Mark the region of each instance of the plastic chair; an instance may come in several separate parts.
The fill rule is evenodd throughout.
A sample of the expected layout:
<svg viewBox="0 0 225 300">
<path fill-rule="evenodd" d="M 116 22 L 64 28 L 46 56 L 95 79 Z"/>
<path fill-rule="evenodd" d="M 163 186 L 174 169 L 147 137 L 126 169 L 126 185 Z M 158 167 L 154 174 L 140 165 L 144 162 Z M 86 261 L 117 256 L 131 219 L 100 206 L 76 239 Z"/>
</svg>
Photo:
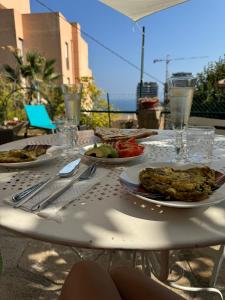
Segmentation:
<svg viewBox="0 0 225 300">
<path fill-rule="evenodd" d="M 29 122 L 28 126 L 47 129 L 52 131 L 53 133 L 55 129 L 56 131 L 56 125 L 52 123 L 52 122 L 44 105 L 25 105 L 25 111 Z M 27 136 L 27 131 L 25 135 Z"/>
</svg>

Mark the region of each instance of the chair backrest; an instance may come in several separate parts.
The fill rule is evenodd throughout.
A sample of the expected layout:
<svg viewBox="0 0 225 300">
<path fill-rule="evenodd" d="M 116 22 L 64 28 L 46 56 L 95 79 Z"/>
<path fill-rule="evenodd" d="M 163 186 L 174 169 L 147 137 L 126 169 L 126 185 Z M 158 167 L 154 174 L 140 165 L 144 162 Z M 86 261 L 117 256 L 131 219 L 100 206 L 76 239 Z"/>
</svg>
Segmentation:
<svg viewBox="0 0 225 300">
<path fill-rule="evenodd" d="M 51 129 L 56 129 L 56 128 L 55 124 L 53 124 L 44 105 L 25 105 L 25 111 L 30 124 L 32 126 L 40 128 Z"/>
</svg>

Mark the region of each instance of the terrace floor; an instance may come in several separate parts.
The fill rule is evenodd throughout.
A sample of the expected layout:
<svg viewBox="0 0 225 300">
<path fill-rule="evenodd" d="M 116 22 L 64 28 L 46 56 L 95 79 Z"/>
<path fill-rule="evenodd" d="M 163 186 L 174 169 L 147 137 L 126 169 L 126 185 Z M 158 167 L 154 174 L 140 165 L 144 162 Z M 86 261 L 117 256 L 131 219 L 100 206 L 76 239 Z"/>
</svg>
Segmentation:
<svg viewBox="0 0 225 300">
<path fill-rule="evenodd" d="M 61 287 L 68 272 L 73 264 L 80 260 L 75 249 L 25 238 L 0 228 L 0 247 L 2 255 L 4 259 L 4 270 L 0 277 L 0 290 L 1 300 L 33 300 L 57 300 Z M 218 247 L 210 247 L 201 249 L 189 250 L 184 250 L 179 253 L 175 253 L 172 259 L 177 261 L 175 268 L 176 270 L 172 275 L 175 279 L 176 273 L 182 269 L 184 273 L 183 277 L 179 280 L 179 284 L 195 285 L 199 285 L 203 286 L 207 284 L 212 270 L 214 260 L 218 251 Z M 103 252 L 99 250 L 88 250 L 82 249 L 81 251 L 86 259 L 96 260 L 107 269 L 108 262 L 108 256 L 105 254 L 98 256 Z M 213 294 L 200 292 L 196 294 L 176 290 L 176 292 L 184 296 L 185 299 L 206 300 L 213 298 Z M 118 252 L 113 259 L 113 265 L 130 264 L 130 257 L 128 252 Z M 224 287 L 225 283 L 225 266 L 223 264 L 218 281 L 218 287 Z M 215 299 L 219 299 L 216 295 Z"/>
</svg>

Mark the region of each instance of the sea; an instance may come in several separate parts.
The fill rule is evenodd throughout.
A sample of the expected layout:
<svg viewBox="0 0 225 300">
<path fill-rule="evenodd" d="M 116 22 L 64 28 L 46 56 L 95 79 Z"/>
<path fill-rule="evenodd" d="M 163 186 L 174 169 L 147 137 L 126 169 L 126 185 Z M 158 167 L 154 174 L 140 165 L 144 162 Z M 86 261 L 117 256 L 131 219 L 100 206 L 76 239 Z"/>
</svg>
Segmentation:
<svg viewBox="0 0 225 300">
<path fill-rule="evenodd" d="M 134 95 L 130 95 L 130 96 L 125 95 L 125 97 L 122 97 L 121 95 L 118 97 L 113 97 L 113 96 L 109 98 L 110 102 L 110 103 L 113 107 L 113 111 L 115 109 L 122 111 L 136 111 L 136 97 Z M 160 100 L 161 104 L 164 103 Z M 158 98 L 160 99 L 160 97 Z M 162 98 L 163 100 L 163 97 Z"/>
<path fill-rule="evenodd" d="M 129 98 L 131 99 L 110 99 L 110 103 L 112 106 L 113 107 L 112 110 L 129 111 L 136 111 L 136 99 L 135 99 Z"/>
</svg>

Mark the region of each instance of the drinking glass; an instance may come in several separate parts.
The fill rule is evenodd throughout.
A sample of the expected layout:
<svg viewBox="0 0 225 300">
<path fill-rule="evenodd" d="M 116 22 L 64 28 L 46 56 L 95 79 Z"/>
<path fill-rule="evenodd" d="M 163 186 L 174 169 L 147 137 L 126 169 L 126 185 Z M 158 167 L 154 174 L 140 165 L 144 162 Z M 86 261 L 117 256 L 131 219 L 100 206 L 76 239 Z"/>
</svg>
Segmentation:
<svg viewBox="0 0 225 300">
<path fill-rule="evenodd" d="M 64 134 L 66 138 L 66 142 L 69 148 L 75 150 L 77 150 L 78 138 L 78 126 L 80 122 L 80 118 L 81 102 L 83 85 L 79 83 L 71 85 L 63 85 L 62 89 L 63 93 L 65 108 L 65 116 L 66 120 L 64 126 Z"/>
<path fill-rule="evenodd" d="M 168 84 L 168 94 L 171 117 L 172 129 L 175 130 L 175 146 L 176 152 L 175 161 L 182 161 L 183 159 L 184 152 L 183 135 L 183 131 L 184 127 L 188 125 L 189 118 L 191 110 L 192 103 L 194 90 L 195 80 L 191 73 L 177 73 L 172 75 L 169 79 Z"/>
<path fill-rule="evenodd" d="M 80 121 L 80 116 L 81 102 L 83 85 L 79 83 L 78 84 L 68 85 L 63 85 L 62 89 L 63 93 L 65 108 L 66 120 L 71 124 L 78 126 Z"/>
<path fill-rule="evenodd" d="M 79 137 L 78 133 L 78 129 L 77 125 L 76 125 L 69 121 L 66 121 L 64 127 L 64 133 L 66 141 L 67 148 L 70 152 L 70 150 L 75 151 L 73 150 L 78 150 L 78 137 Z"/>
<path fill-rule="evenodd" d="M 64 133 L 64 128 L 65 120 L 62 118 L 57 118 L 54 122 L 56 126 L 56 130 L 55 139 L 56 145 L 59 146 L 66 147 L 66 137 Z"/>
<path fill-rule="evenodd" d="M 183 145 L 183 131 L 184 127 L 188 125 L 189 118 L 191 109 L 194 89 L 193 87 L 171 87 L 169 91 L 169 101 L 171 117 L 172 129 L 175 130 L 175 144 L 176 154 L 175 161 L 179 161 L 183 159 L 184 146 Z"/>
<path fill-rule="evenodd" d="M 185 129 L 186 136 L 186 157 L 187 161 L 194 163 L 210 163 L 211 159 L 212 159 L 213 147 L 215 135 L 215 128 L 210 126 L 190 126 Z"/>
<path fill-rule="evenodd" d="M 71 151 L 77 150 L 78 138 L 79 137 L 78 132 L 78 127 L 65 119 L 60 118 L 55 121 L 56 126 L 57 130 L 56 135 L 56 144 L 57 146 L 61 146 L 64 148 L 63 152 L 68 153 Z"/>
</svg>

